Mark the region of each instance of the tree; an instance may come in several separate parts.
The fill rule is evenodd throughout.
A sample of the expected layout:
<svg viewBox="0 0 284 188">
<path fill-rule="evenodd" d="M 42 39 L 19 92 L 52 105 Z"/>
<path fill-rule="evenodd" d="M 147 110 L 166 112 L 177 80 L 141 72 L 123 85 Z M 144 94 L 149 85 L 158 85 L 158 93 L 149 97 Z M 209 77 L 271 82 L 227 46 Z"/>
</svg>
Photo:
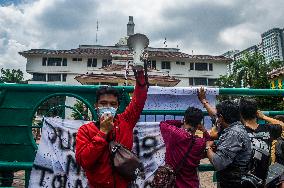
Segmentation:
<svg viewBox="0 0 284 188">
<path fill-rule="evenodd" d="M 89 116 L 87 107 L 86 106 L 82 101 L 78 100 L 77 101 L 74 105 L 74 107 L 77 111 L 78 109 L 78 112 L 77 112 L 74 110 L 72 112 L 71 118 L 72 117 L 76 120 L 83 119 L 80 117 L 82 116 L 84 121 L 85 119 L 86 121 L 90 120 L 90 116 Z M 77 113 L 79 112 L 81 113 L 79 114 Z"/>
<path fill-rule="evenodd" d="M 254 88 L 261 89 L 270 88 L 270 84 L 267 75 L 267 73 L 271 71 L 276 68 L 284 66 L 284 61 L 272 61 L 266 64 L 264 56 L 258 53 L 251 54 L 247 53 L 243 58 L 237 61 L 233 62 L 232 69 L 229 74 L 222 76 L 218 79 L 217 79 L 216 83 L 219 87 L 236 88 L 243 87 L 250 88 Z M 283 106 L 284 106 L 283 102 L 282 97 L 254 97 L 258 102 L 259 108 L 267 110 L 283 110 Z"/>
<path fill-rule="evenodd" d="M 3 69 L 2 67 L 1 72 L 0 83 L 5 83 L 3 82 L 10 83 L 22 83 L 24 79 L 23 74 L 23 73 L 19 68 L 18 70 L 12 69 L 13 70 L 7 69 Z"/>
</svg>

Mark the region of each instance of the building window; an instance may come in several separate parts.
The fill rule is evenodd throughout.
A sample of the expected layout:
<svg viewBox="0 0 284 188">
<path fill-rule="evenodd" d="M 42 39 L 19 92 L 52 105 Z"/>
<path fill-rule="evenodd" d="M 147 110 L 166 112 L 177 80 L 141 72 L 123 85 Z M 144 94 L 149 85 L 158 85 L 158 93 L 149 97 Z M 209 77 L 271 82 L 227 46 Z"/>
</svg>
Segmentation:
<svg viewBox="0 0 284 188">
<path fill-rule="evenodd" d="M 87 62 L 87 67 L 97 67 L 97 59 L 95 58 L 89 58 Z"/>
<path fill-rule="evenodd" d="M 33 73 L 33 77 L 32 80 L 35 81 L 44 81 L 45 83 L 46 79 L 46 74 L 37 73 Z"/>
<path fill-rule="evenodd" d="M 48 58 L 44 57 L 42 59 L 42 66 L 46 66 L 47 59 Z"/>
<path fill-rule="evenodd" d="M 213 64 L 211 63 L 209 63 L 209 71 L 213 71 Z"/>
<path fill-rule="evenodd" d="M 194 78 L 194 85 L 207 85 L 207 78 Z"/>
<path fill-rule="evenodd" d="M 103 59 L 102 62 L 102 67 L 106 67 L 112 64 L 112 60 L 108 59 L 110 60 L 106 59 Z"/>
<path fill-rule="evenodd" d="M 193 78 L 191 76 L 189 79 L 189 85 L 192 86 L 194 85 L 193 80 Z"/>
<path fill-rule="evenodd" d="M 161 69 L 171 69 L 171 65 L 169 61 L 162 61 L 161 64 Z"/>
<path fill-rule="evenodd" d="M 185 65 L 185 62 L 183 62 L 177 61 L 176 64 L 179 65 Z"/>
<path fill-rule="evenodd" d="M 202 71 L 207 71 L 208 70 L 207 67 L 207 63 L 195 63 L 195 70 Z"/>
<path fill-rule="evenodd" d="M 194 63 L 190 63 L 190 70 L 194 70 Z"/>
<path fill-rule="evenodd" d="M 82 58 L 72 58 L 72 61 L 82 61 Z"/>
<path fill-rule="evenodd" d="M 152 61 L 148 61 L 147 66 L 149 69 L 156 69 L 156 60 L 150 60 Z"/>
<path fill-rule="evenodd" d="M 48 80 L 49 82 L 56 81 L 61 81 L 61 74 L 48 74 Z"/>
<path fill-rule="evenodd" d="M 62 66 L 67 66 L 67 58 L 63 58 Z"/>
<path fill-rule="evenodd" d="M 67 74 L 62 74 L 62 81 L 65 82 L 66 82 L 66 80 Z"/>
<path fill-rule="evenodd" d="M 217 79 L 208 79 L 208 86 L 215 86 L 216 84 Z"/>
<path fill-rule="evenodd" d="M 48 58 L 48 62 L 47 65 L 50 66 L 61 66 L 62 58 Z"/>
</svg>

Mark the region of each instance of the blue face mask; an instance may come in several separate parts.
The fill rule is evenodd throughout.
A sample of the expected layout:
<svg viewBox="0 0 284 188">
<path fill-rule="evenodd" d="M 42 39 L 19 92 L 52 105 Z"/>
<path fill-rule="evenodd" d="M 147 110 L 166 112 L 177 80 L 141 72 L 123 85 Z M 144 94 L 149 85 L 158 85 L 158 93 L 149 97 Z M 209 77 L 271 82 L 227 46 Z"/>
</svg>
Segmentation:
<svg viewBox="0 0 284 188">
<path fill-rule="evenodd" d="M 110 107 L 98 107 L 98 109 L 97 109 L 99 117 L 100 117 L 104 114 L 111 114 L 112 118 L 113 117 L 116 115 L 117 109 L 118 108 Z"/>
</svg>

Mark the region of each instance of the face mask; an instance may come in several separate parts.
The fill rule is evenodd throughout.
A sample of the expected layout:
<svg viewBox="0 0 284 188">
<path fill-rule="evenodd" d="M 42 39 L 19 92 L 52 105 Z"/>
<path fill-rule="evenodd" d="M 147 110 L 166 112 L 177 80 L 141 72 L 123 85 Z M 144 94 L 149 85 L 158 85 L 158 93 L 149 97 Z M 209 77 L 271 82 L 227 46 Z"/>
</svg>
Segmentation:
<svg viewBox="0 0 284 188">
<path fill-rule="evenodd" d="M 98 114 L 100 118 L 103 114 L 111 114 L 112 117 L 114 117 L 117 111 L 117 108 L 111 107 L 98 107 Z"/>
</svg>

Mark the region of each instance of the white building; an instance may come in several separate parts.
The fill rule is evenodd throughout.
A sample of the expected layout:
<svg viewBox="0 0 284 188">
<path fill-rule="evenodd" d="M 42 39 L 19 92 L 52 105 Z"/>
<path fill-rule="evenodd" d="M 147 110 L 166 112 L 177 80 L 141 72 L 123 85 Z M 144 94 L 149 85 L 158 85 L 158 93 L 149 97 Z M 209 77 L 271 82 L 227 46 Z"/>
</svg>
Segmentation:
<svg viewBox="0 0 284 188">
<path fill-rule="evenodd" d="M 125 68 L 122 64 L 132 60 L 132 53 L 125 44 L 128 37 L 123 37 L 116 45 L 112 46 L 90 45 L 80 45 L 79 48 L 66 50 L 36 49 L 20 52 L 19 53 L 27 59 L 26 69 L 28 73 L 33 75 L 31 83 L 69 84 L 73 85 L 84 84 L 96 84 L 123 85 L 125 81 L 124 77 L 125 73 Z M 232 60 L 223 56 L 197 55 L 193 56 L 182 52 L 176 48 L 153 48 L 149 47 L 145 50 L 148 54 L 149 83 L 153 85 L 170 86 L 179 86 L 206 85 L 213 86 L 217 78 L 227 73 L 227 66 Z M 129 17 L 129 22 L 127 25 L 127 32 L 128 36 L 134 34 L 134 26 L 133 17 Z M 128 84 L 133 85 L 133 77 L 129 76 Z M 121 65 L 116 65 L 118 63 Z"/>
<path fill-rule="evenodd" d="M 284 51 L 284 36 L 283 29 L 275 28 L 274 28 L 270 30 L 266 32 L 265 32 L 261 35 L 262 39 L 262 52 L 265 57 L 266 61 L 269 62 L 272 60 L 279 60 L 283 61 Z"/>
</svg>

